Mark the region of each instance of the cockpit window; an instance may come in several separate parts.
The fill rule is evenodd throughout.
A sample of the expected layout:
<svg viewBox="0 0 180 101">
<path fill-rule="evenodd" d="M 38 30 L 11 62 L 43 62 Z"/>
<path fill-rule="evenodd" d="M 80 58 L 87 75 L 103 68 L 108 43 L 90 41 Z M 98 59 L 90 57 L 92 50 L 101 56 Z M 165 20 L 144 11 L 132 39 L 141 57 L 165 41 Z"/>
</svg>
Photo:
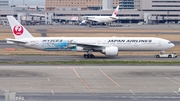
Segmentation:
<svg viewBox="0 0 180 101">
<path fill-rule="evenodd" d="M 172 44 L 172 42 L 168 42 L 168 44 Z"/>
</svg>

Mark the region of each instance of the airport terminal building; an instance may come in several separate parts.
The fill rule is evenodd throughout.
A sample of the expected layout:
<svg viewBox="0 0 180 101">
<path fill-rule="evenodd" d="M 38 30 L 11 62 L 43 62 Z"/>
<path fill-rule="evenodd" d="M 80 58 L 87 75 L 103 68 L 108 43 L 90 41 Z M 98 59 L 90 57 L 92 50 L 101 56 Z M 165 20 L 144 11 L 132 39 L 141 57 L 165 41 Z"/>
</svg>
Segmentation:
<svg viewBox="0 0 180 101">
<path fill-rule="evenodd" d="M 0 18 L 1 22 L 5 20 L 7 15 L 14 15 L 21 23 L 26 24 L 50 24 L 63 22 L 70 21 L 77 21 L 82 20 L 81 17 L 84 16 L 111 16 L 113 11 L 114 11 L 114 8 L 118 5 L 120 6 L 119 11 L 117 16 L 121 18 L 122 17 L 126 17 L 126 19 L 120 19 L 114 22 L 119 23 L 133 23 L 144 22 L 148 24 L 169 23 L 169 22 L 174 23 L 179 23 L 180 19 L 180 0 L 86 0 L 86 2 L 80 2 L 83 0 L 73 0 L 69 1 L 65 0 L 64 1 L 60 0 L 46 0 L 46 6 L 18 6 L 0 7 L 1 12 L 0 13 Z M 1 6 L 1 2 L 0 0 L 0 4 Z"/>
</svg>

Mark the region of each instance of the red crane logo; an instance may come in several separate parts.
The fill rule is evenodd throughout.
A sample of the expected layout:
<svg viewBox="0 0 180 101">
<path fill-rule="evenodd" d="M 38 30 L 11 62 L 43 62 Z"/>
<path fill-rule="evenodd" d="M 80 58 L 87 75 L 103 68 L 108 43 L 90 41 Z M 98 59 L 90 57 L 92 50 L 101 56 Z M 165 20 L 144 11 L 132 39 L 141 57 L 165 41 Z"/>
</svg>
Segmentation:
<svg viewBox="0 0 180 101">
<path fill-rule="evenodd" d="M 15 35 L 20 36 L 24 31 L 23 27 L 20 25 L 16 25 L 15 27 L 14 25 L 13 31 Z"/>
<path fill-rule="evenodd" d="M 114 11 L 114 15 L 117 15 L 117 11 L 118 10 Z"/>
</svg>

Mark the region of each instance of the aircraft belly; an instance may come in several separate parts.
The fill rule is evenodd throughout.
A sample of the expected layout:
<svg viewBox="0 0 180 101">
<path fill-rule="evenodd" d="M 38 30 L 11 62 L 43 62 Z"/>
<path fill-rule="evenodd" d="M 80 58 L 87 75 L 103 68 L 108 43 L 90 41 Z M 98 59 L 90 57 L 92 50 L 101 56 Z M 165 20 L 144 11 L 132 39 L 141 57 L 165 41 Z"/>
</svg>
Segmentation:
<svg viewBox="0 0 180 101">
<path fill-rule="evenodd" d="M 99 21 L 103 22 L 107 22 L 107 20 L 102 19 Z"/>
<path fill-rule="evenodd" d="M 40 50 L 45 50 L 41 47 L 37 46 L 25 45 L 17 45 L 20 46 L 28 48 Z"/>
<path fill-rule="evenodd" d="M 109 22 L 111 21 L 107 18 L 108 19 L 102 19 L 101 22 Z"/>
</svg>

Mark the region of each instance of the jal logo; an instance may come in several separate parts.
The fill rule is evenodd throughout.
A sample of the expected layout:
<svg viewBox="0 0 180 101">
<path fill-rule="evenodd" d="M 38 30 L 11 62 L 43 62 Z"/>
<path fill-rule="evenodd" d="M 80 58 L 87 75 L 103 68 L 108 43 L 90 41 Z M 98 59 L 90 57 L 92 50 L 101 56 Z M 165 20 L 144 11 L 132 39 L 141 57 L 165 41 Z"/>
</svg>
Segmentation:
<svg viewBox="0 0 180 101">
<path fill-rule="evenodd" d="M 15 35 L 20 36 L 24 31 L 23 27 L 20 25 L 16 25 L 15 27 L 14 25 L 13 31 Z"/>
<path fill-rule="evenodd" d="M 114 11 L 114 15 L 117 15 L 117 11 Z"/>
</svg>

